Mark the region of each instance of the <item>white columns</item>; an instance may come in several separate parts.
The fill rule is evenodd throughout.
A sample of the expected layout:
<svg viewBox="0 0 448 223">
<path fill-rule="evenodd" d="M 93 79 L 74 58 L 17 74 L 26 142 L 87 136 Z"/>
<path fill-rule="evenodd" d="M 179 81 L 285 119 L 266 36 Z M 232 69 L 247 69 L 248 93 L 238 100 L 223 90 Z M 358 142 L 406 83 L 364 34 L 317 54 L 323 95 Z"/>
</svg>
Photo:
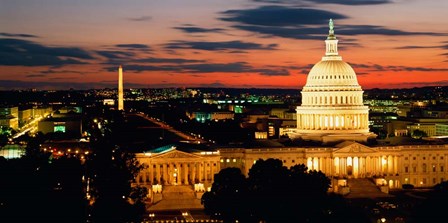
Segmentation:
<svg viewBox="0 0 448 223">
<path fill-rule="evenodd" d="M 149 166 L 149 179 L 152 185 L 153 183 L 154 185 L 154 164 L 150 163 Z"/>
<path fill-rule="evenodd" d="M 156 179 L 159 184 L 161 184 L 161 175 L 160 164 L 156 163 Z"/>
<path fill-rule="evenodd" d="M 186 162 L 181 165 L 183 165 L 183 169 L 184 173 L 183 172 L 184 180 L 184 184 L 187 185 L 189 184 L 189 179 L 188 181 L 189 173 L 189 163 Z"/>
</svg>

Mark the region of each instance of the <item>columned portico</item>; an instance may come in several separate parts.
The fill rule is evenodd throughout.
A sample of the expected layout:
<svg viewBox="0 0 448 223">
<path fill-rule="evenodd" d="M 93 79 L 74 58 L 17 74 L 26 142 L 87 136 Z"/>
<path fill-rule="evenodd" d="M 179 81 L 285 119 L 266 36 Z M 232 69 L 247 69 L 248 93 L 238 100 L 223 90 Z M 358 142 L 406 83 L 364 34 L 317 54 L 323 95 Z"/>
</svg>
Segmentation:
<svg viewBox="0 0 448 223">
<path fill-rule="evenodd" d="M 143 179 L 145 175 L 149 178 L 136 183 L 145 184 L 179 185 L 191 185 L 198 182 L 212 182 L 215 174 L 220 170 L 219 154 L 215 152 L 202 153 L 196 154 L 179 151 L 174 148 L 167 152 L 158 154 L 156 153 L 146 153 L 137 155 L 137 159 L 147 167 L 147 168 L 141 171 L 137 180 Z"/>
</svg>

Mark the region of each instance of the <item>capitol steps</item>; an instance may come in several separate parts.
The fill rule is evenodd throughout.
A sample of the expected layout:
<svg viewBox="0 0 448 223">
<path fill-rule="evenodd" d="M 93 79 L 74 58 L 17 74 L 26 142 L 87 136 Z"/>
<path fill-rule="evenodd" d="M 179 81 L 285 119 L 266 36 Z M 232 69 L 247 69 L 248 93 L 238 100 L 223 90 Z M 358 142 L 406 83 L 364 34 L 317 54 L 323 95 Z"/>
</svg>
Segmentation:
<svg viewBox="0 0 448 223">
<path fill-rule="evenodd" d="M 162 200 L 151 206 L 149 210 L 153 211 L 166 210 L 184 210 L 199 209 L 203 209 L 203 205 L 201 203 L 200 199 L 197 199 L 193 190 L 192 186 L 178 185 L 176 186 L 164 186 L 162 193 Z"/>
<path fill-rule="evenodd" d="M 350 188 L 350 192 L 347 196 L 347 198 L 368 198 L 387 197 L 392 197 L 392 195 L 387 194 L 380 191 L 380 189 L 369 179 L 363 178 L 361 179 L 348 179 L 348 185 Z"/>
</svg>

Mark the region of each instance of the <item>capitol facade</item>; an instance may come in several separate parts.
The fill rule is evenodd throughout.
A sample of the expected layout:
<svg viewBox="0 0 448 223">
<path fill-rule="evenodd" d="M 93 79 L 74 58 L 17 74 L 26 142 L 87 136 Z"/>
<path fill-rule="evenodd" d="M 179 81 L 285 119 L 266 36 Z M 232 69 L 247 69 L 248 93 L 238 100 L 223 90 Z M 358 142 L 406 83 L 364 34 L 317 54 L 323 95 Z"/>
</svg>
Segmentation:
<svg viewBox="0 0 448 223">
<path fill-rule="evenodd" d="M 367 141 L 377 136 L 369 131 L 368 120 L 368 107 L 363 104 L 363 91 L 357 81 L 356 74 L 350 65 L 344 62 L 338 52 L 338 41 L 335 36 L 333 23 L 330 19 L 330 28 L 328 37 L 325 41 L 326 47 L 326 54 L 310 71 L 302 91 L 302 105 L 297 107 L 297 128 L 288 133 L 291 138 L 295 138 L 301 141 L 314 141 L 321 142 L 321 146 L 270 146 L 253 148 L 239 147 L 230 148 L 226 147 L 217 148 L 213 151 L 194 151 L 180 150 L 173 147 L 167 150 L 156 150 L 151 153 L 137 154 L 139 161 L 149 167 L 141 172 L 136 183 L 143 185 L 158 183 L 182 185 L 203 184 L 206 188 L 212 185 L 214 175 L 224 168 L 231 167 L 240 168 L 243 174 L 248 175 L 249 170 L 257 160 L 273 158 L 282 160 L 285 166 L 289 167 L 299 164 L 305 164 L 309 170 L 321 171 L 336 182 L 334 186 L 350 187 L 343 179 L 370 178 L 378 187 L 401 188 L 403 184 L 411 184 L 415 187 L 430 187 L 448 179 L 448 145 L 425 145 L 369 146 Z"/>
</svg>

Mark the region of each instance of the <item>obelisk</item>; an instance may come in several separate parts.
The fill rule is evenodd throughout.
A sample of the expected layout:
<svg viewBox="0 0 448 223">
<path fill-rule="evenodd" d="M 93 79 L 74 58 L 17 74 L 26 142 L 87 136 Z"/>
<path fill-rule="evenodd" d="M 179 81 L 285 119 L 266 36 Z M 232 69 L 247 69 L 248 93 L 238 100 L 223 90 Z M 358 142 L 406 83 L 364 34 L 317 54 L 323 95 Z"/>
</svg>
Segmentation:
<svg viewBox="0 0 448 223">
<path fill-rule="evenodd" d="M 119 71 L 118 78 L 118 110 L 124 110 L 123 95 L 123 70 L 121 65 L 120 64 L 118 71 Z"/>
</svg>

